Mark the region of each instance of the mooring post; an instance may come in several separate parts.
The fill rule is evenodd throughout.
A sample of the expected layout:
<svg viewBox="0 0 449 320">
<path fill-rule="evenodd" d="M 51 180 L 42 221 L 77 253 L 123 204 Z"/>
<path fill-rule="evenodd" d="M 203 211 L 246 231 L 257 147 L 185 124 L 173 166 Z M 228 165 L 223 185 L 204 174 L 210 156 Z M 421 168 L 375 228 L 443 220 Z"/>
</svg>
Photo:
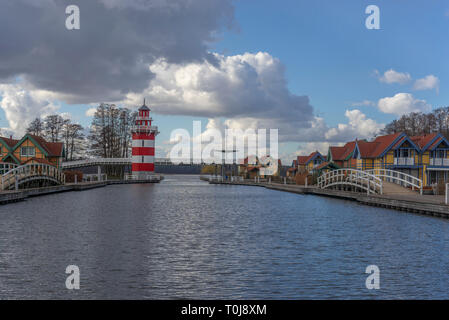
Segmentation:
<svg viewBox="0 0 449 320">
<path fill-rule="evenodd" d="M 97 181 L 101 181 L 101 167 L 99 164 L 97 167 Z"/>
<path fill-rule="evenodd" d="M 74 181 L 76 185 L 77 183 L 77 174 L 74 175 Z"/>
<path fill-rule="evenodd" d="M 447 206 L 449 203 L 449 182 L 448 184 L 447 182 L 446 187 L 445 202 Z"/>
<path fill-rule="evenodd" d="M 286 177 L 284 177 L 284 184 L 286 184 Z"/>
<path fill-rule="evenodd" d="M 18 179 L 16 174 L 15 179 L 15 190 L 18 191 Z"/>
<path fill-rule="evenodd" d="M 308 185 L 308 178 L 306 175 L 305 182 L 305 187 L 309 186 Z"/>
</svg>

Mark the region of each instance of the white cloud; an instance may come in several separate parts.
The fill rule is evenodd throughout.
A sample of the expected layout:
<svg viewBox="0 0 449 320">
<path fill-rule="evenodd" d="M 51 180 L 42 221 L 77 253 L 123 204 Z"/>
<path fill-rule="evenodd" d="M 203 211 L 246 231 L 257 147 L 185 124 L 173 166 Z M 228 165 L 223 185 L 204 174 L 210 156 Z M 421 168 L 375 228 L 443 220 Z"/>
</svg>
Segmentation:
<svg viewBox="0 0 449 320">
<path fill-rule="evenodd" d="M 425 100 L 415 99 L 412 94 L 408 93 L 398 93 L 392 97 L 387 97 L 383 98 L 378 101 L 378 106 L 379 110 L 385 113 L 391 114 L 395 114 L 399 116 L 407 113 L 414 112 L 427 112 L 431 111 L 431 107 Z"/>
<path fill-rule="evenodd" d="M 90 107 L 87 111 L 86 109 L 85 115 L 88 117 L 92 117 L 94 116 L 97 109 L 98 108 L 93 107 L 91 109 Z"/>
<path fill-rule="evenodd" d="M 414 90 L 431 90 L 435 89 L 438 94 L 439 88 L 439 78 L 433 75 L 427 75 L 426 77 L 416 80 L 414 84 Z"/>
<path fill-rule="evenodd" d="M 378 76 L 379 77 L 379 81 L 390 84 L 395 83 L 403 84 L 408 83 L 412 79 L 409 73 L 406 73 L 398 72 L 392 69 L 385 71 L 382 77 L 376 69 L 375 72 Z"/>
<path fill-rule="evenodd" d="M 313 118 L 313 109 L 307 96 L 299 96 L 292 93 L 288 90 L 282 63 L 268 53 L 260 52 L 231 56 L 213 54 L 216 64 L 205 60 L 199 63 L 181 64 L 170 64 L 163 60 L 159 60 L 150 66 L 150 71 L 156 75 L 147 89 L 140 93 L 129 93 L 124 103 L 129 106 L 134 106 L 140 104 L 144 96 L 151 102 L 150 108 L 157 113 L 196 116 L 211 118 L 224 117 L 241 124 L 266 128 L 283 128 L 286 135 L 290 133 L 291 129 L 308 128 Z"/>
<path fill-rule="evenodd" d="M 366 115 L 357 109 L 352 110 L 346 110 L 345 115 L 348 119 L 348 124 L 338 124 L 335 128 L 331 128 L 326 132 L 325 136 L 326 140 L 331 141 L 337 141 L 341 142 L 353 140 L 356 138 L 361 139 L 370 139 L 384 127 L 384 125 L 378 123 L 374 120 L 366 117 Z"/>
<path fill-rule="evenodd" d="M 8 129 L 14 132 L 18 137 L 24 134 L 29 123 L 37 117 L 44 117 L 47 115 L 56 113 L 59 108 L 53 101 L 55 101 L 55 95 L 51 92 L 44 90 L 39 90 L 28 87 L 25 83 L 18 83 L 14 84 L 0 84 L 0 94 L 2 98 L 0 102 L 0 106 L 4 111 L 10 127 Z"/>
</svg>

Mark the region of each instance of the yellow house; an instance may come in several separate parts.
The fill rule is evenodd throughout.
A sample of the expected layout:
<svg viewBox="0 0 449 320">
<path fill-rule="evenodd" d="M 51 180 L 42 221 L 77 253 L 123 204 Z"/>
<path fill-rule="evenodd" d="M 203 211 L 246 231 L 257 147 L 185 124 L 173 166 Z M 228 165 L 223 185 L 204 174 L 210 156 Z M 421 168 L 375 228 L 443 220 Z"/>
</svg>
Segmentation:
<svg viewBox="0 0 449 320">
<path fill-rule="evenodd" d="M 357 140 L 353 143 L 347 144 L 345 154 L 349 154 L 351 159 L 345 159 L 346 167 L 349 167 L 361 170 L 378 169 L 389 169 L 409 174 L 422 180 L 424 186 L 428 186 L 434 183 L 443 182 L 449 182 L 449 143 L 441 134 L 437 133 L 420 136 L 409 137 L 404 133 L 397 133 L 376 137 L 373 141 Z M 335 149 L 344 147 L 329 147 Z"/>
<path fill-rule="evenodd" d="M 424 185 L 431 185 L 437 183 L 449 183 L 449 141 L 439 133 L 434 133 L 426 135 L 411 137 L 411 138 L 421 149 L 419 160 L 422 166 Z"/>
<path fill-rule="evenodd" d="M 297 171 L 302 173 L 303 172 L 313 172 L 315 168 L 322 164 L 324 162 L 326 162 L 326 158 L 319 153 L 321 152 L 316 151 L 306 156 L 298 156 L 296 161 L 297 167 Z"/>
<path fill-rule="evenodd" d="M 22 139 L 18 140 L 8 138 L 0 137 L 0 162 L 4 165 L 11 163 L 13 164 L 20 165 L 27 163 L 44 163 L 59 167 L 60 164 L 64 155 L 64 147 L 62 142 L 47 142 L 44 138 L 30 134 L 26 134 Z"/>
</svg>

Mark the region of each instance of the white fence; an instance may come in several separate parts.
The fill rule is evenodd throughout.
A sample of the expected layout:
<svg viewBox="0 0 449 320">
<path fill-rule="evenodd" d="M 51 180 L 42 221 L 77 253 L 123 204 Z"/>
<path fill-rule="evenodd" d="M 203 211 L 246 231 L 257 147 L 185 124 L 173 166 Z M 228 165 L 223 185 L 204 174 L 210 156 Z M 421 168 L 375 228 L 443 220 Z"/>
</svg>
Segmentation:
<svg viewBox="0 0 449 320">
<path fill-rule="evenodd" d="M 430 165 L 437 166 L 449 166 L 449 159 L 443 158 L 434 158 L 436 159 L 431 158 L 430 161 Z"/>
<path fill-rule="evenodd" d="M 397 165 L 414 165 L 415 163 L 415 159 L 412 157 L 405 157 L 401 158 L 394 158 L 394 164 Z"/>
<path fill-rule="evenodd" d="M 382 178 L 382 180 L 400 185 L 404 187 L 409 187 L 413 190 L 417 189 L 420 190 L 420 194 L 424 193 L 423 192 L 423 183 L 421 179 L 405 173 L 393 170 L 385 169 L 372 169 L 364 171 L 368 173 L 372 174 L 378 177 Z"/>
</svg>

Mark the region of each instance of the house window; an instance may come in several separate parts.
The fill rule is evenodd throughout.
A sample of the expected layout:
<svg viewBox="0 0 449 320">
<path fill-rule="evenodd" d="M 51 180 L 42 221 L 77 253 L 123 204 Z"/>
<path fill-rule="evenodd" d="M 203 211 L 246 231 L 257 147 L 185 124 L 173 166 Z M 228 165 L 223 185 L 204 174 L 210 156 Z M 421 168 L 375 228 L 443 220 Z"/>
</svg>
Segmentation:
<svg viewBox="0 0 449 320">
<path fill-rule="evenodd" d="M 445 158 L 445 151 L 443 150 L 439 150 L 435 151 L 435 158 Z"/>
<path fill-rule="evenodd" d="M 21 156 L 30 157 L 34 157 L 35 155 L 35 148 L 33 147 L 21 147 Z"/>
</svg>

